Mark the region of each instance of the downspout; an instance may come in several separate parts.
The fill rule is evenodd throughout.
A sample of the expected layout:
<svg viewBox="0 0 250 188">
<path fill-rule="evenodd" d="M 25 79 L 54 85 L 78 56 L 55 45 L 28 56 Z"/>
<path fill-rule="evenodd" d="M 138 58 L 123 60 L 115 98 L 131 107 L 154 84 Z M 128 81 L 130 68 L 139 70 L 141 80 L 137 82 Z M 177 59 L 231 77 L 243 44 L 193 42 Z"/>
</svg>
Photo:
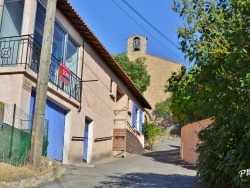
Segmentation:
<svg viewBox="0 0 250 188">
<path fill-rule="evenodd" d="M 83 79 L 82 81 L 83 75 L 83 71 L 84 57 L 84 42 L 83 40 L 83 44 L 82 59 L 82 64 L 81 71 L 80 86 L 80 105 L 78 111 L 79 113 L 81 111 L 82 107 L 82 87 Z"/>
</svg>

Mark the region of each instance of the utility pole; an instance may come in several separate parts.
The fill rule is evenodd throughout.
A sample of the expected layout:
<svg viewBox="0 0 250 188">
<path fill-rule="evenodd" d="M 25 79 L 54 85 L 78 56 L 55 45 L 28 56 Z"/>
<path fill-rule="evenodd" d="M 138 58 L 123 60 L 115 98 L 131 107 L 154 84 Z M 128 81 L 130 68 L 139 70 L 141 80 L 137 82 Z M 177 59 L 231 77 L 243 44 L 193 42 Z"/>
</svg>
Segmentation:
<svg viewBox="0 0 250 188">
<path fill-rule="evenodd" d="M 35 112 L 33 125 L 31 145 L 30 159 L 30 163 L 32 164 L 34 169 L 40 170 L 43 142 L 44 128 L 45 114 L 46 100 L 47 96 L 47 92 L 49 77 L 51 50 L 54 28 L 56 5 L 57 0 L 47 0 L 47 6 L 43 37 L 41 55 L 39 70 L 37 84 L 36 97 L 35 108 Z"/>
</svg>

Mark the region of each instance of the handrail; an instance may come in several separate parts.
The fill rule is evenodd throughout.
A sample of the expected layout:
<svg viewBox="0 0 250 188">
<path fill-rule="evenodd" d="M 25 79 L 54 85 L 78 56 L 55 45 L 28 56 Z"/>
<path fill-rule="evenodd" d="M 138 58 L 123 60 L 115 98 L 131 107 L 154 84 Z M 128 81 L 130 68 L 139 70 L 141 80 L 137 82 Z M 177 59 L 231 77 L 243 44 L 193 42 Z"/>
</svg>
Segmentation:
<svg viewBox="0 0 250 188">
<path fill-rule="evenodd" d="M 21 36 L 4 37 L 0 38 L 0 66 L 8 66 L 25 65 L 25 70 L 28 66 L 28 68 L 37 73 L 39 72 L 39 68 L 41 52 L 42 47 L 40 43 L 35 40 L 31 35 L 23 35 Z M 49 81 L 58 88 L 64 91 L 71 97 L 80 102 L 80 94 L 82 89 L 81 84 L 81 80 L 74 72 L 70 71 L 68 72 L 70 73 L 67 82 L 63 82 L 61 78 L 60 69 L 62 69 L 60 62 L 56 57 L 51 54 L 51 59 L 49 77 Z"/>
<path fill-rule="evenodd" d="M 127 126 L 131 132 L 135 135 L 136 135 L 134 128 L 132 127 L 128 121 L 127 122 Z"/>
<path fill-rule="evenodd" d="M 94 142 L 99 142 L 103 141 L 112 140 L 112 137 L 114 136 L 109 136 L 107 137 L 95 138 Z"/>
<path fill-rule="evenodd" d="M 72 136 L 71 140 L 74 141 L 83 141 L 87 138 L 86 137 Z"/>
</svg>

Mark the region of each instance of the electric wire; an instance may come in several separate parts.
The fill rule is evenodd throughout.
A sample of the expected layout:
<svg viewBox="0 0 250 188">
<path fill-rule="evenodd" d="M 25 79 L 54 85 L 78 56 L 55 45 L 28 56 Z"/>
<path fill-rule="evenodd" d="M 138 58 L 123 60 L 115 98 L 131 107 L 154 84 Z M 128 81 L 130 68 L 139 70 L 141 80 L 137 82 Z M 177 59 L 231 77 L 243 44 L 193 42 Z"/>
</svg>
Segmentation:
<svg viewBox="0 0 250 188">
<path fill-rule="evenodd" d="M 179 47 L 174 43 L 167 37 L 161 32 L 152 24 L 145 18 L 135 9 L 127 2 L 125 0 L 121 0 L 132 10 L 141 18 L 147 23 L 156 31 L 163 37 L 173 45 L 177 48 Z"/>
<path fill-rule="evenodd" d="M 185 61 L 181 58 L 167 47 L 157 39 L 144 28 L 134 19 L 120 6 L 113 0 L 111 1 L 119 8 L 131 19 L 142 29 L 148 34 L 157 42 L 166 49 L 181 60 L 183 61 Z M 178 48 L 176 45 L 175 46 Z"/>
</svg>

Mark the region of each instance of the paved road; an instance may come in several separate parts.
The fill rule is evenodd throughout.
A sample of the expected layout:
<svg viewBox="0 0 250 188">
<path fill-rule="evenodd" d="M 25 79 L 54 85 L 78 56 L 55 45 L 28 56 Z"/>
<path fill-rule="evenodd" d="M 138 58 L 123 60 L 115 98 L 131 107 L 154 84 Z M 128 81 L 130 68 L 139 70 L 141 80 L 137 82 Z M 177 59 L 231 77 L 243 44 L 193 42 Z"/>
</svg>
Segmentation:
<svg viewBox="0 0 250 188">
<path fill-rule="evenodd" d="M 158 143 L 157 146 L 153 152 L 148 152 L 143 155 L 130 155 L 124 158 L 106 160 L 93 165 L 80 164 L 72 166 L 65 166 L 67 169 L 66 173 L 64 177 L 56 181 L 40 187 L 43 188 L 74 188 L 78 187 L 89 188 L 151 188 L 190 188 L 195 187 L 194 183 L 196 174 L 195 167 L 186 163 L 179 158 L 179 151 L 180 139 L 164 139 Z"/>
</svg>

